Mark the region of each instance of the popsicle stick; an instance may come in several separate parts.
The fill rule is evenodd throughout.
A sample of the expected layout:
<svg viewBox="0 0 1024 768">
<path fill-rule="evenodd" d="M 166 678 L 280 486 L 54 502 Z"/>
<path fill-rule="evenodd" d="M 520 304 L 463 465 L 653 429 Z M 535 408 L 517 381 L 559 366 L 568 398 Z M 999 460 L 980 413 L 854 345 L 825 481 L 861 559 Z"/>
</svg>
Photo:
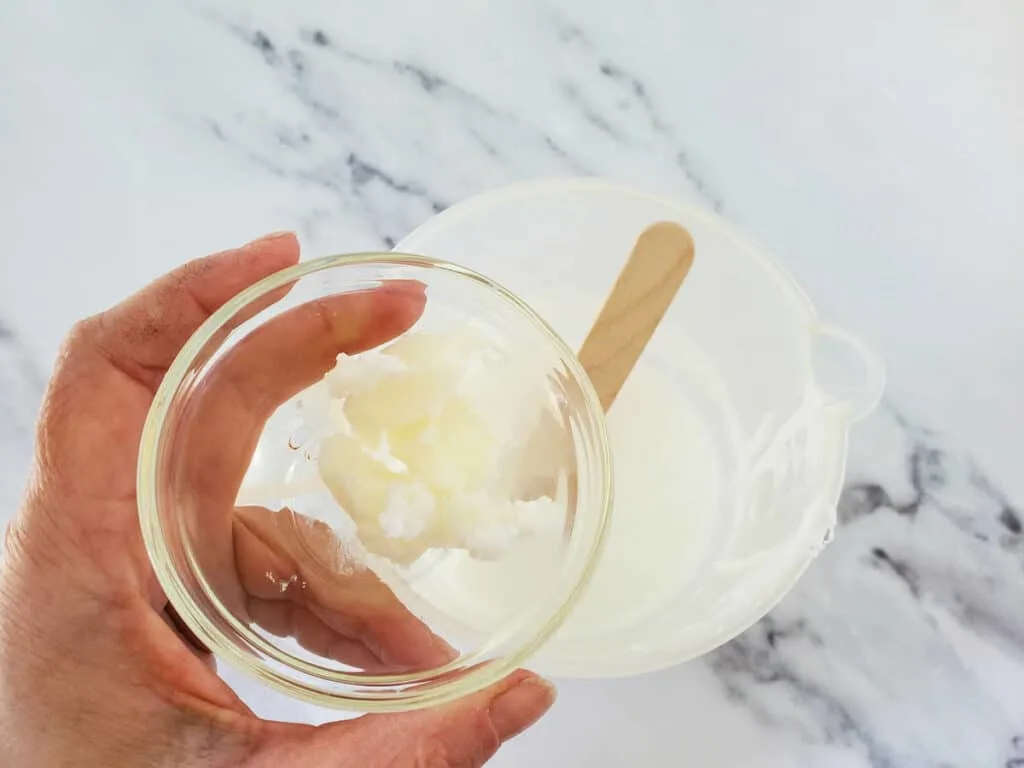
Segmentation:
<svg viewBox="0 0 1024 768">
<path fill-rule="evenodd" d="M 603 307 L 581 347 L 578 356 L 593 383 L 605 411 L 609 410 L 688 273 L 694 258 L 694 244 L 691 234 L 683 227 L 673 222 L 660 222 L 652 225 L 642 232 Z"/>
</svg>

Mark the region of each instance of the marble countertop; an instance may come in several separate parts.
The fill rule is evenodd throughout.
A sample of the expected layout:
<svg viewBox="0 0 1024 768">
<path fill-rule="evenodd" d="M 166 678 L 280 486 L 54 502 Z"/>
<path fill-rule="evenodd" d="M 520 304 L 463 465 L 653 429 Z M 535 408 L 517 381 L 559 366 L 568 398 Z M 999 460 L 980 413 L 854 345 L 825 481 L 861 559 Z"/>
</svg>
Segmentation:
<svg viewBox="0 0 1024 768">
<path fill-rule="evenodd" d="M 705 658 L 656 675 L 618 681 L 564 682 L 555 712 L 496 758 L 498 766 L 1024 766 L 1024 401 L 1024 216 L 1024 10 L 1001 0 L 873 0 L 845 4 L 795 0 L 779 4 L 588 0 L 414 3 L 409 0 L 271 2 L 167 2 L 4 0 L 0 19 L 0 519 L 13 509 L 22 482 L 35 408 L 61 335 L 75 319 L 104 307 L 180 261 L 277 229 L 296 228 L 308 255 L 389 245 L 438 209 L 489 187 L 524 178 L 573 174 L 605 175 L 713 207 L 767 246 L 815 298 L 823 314 L 871 340 L 889 360 L 891 387 L 879 413 L 855 431 L 838 535 L 782 605 L 744 635 Z M 320 717 L 270 697 L 255 699 L 261 711 L 278 716 Z"/>
</svg>

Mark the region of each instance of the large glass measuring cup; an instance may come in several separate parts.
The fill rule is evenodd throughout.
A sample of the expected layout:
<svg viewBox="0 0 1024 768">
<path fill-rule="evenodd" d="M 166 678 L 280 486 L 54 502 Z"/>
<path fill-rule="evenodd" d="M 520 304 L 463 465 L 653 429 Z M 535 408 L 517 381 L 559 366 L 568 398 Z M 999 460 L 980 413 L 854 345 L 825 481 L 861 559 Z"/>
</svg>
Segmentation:
<svg viewBox="0 0 1024 768">
<path fill-rule="evenodd" d="M 566 676 L 614 676 L 650 671 L 696 657 L 733 637 L 774 607 L 830 538 L 843 476 L 849 426 L 875 408 L 884 387 L 884 368 L 878 357 L 854 335 L 821 322 L 812 303 L 786 272 L 721 218 L 698 208 L 597 180 L 571 179 L 519 184 L 479 196 L 436 216 L 399 243 L 395 250 L 447 260 L 485 273 L 529 303 L 572 347 L 578 349 L 638 234 L 654 221 L 673 220 L 690 229 L 696 244 L 695 266 L 608 416 L 616 486 L 611 528 L 592 583 L 563 626 L 531 663 L 543 673 Z M 436 605 L 455 604 L 462 616 L 473 601 L 482 615 L 503 591 L 499 575 L 457 570 L 428 574 L 416 588 Z"/>
</svg>

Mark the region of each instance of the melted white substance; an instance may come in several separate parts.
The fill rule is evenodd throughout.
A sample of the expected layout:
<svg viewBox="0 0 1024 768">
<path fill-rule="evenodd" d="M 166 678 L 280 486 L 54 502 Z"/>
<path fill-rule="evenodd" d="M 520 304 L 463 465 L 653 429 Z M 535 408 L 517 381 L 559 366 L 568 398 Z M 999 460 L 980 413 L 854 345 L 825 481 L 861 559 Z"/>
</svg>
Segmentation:
<svg viewBox="0 0 1024 768">
<path fill-rule="evenodd" d="M 557 635 L 545 646 L 545 652 L 558 652 L 588 638 L 601 638 L 667 609 L 702 564 L 715 530 L 715 522 L 708 513 L 718 508 L 720 474 L 699 414 L 667 376 L 647 362 L 640 362 L 607 417 L 612 445 L 616 488 L 614 510 L 604 550 L 593 580 Z M 482 631 L 528 607 L 535 594 L 558 576 L 557 537 L 536 537 L 497 563 L 481 563 L 466 557 L 451 557 L 414 584 L 417 593 L 446 613 Z"/>
<path fill-rule="evenodd" d="M 461 333 L 411 333 L 381 349 L 354 356 L 339 356 L 337 365 L 325 378 L 335 430 L 321 441 L 318 462 L 319 474 L 327 488 L 355 523 L 359 539 L 370 552 L 407 565 L 432 548 L 467 550 L 474 558 L 493 559 L 502 556 L 517 540 L 549 530 L 561 531 L 565 509 L 564 491 L 556 499 L 557 474 L 566 470 L 556 446 L 547 443 L 541 463 L 549 481 L 540 485 L 520 471 L 527 452 L 536 454 L 538 447 L 530 437 L 554 411 L 543 375 L 516 374 L 481 334 L 468 331 Z"/>
<path fill-rule="evenodd" d="M 665 326 L 637 364 L 607 416 L 615 476 L 613 512 L 603 551 L 590 583 L 561 628 L 546 644 L 532 663 L 552 674 L 578 667 L 587 659 L 615 658 L 623 646 L 645 643 L 644 634 L 636 632 L 656 618 L 678 614 L 677 602 L 698 580 L 721 535 L 723 469 L 700 402 L 675 377 L 696 365 L 692 349 L 673 327 Z M 423 574 L 411 585 L 421 603 L 482 636 L 535 607 L 536 598 L 562 577 L 561 540 L 552 534 L 525 541 L 497 563 L 478 562 L 457 552 Z M 600 306 L 600 296 L 585 297 L 567 291 L 534 301 L 533 307 L 572 343 L 579 343 Z"/>
</svg>

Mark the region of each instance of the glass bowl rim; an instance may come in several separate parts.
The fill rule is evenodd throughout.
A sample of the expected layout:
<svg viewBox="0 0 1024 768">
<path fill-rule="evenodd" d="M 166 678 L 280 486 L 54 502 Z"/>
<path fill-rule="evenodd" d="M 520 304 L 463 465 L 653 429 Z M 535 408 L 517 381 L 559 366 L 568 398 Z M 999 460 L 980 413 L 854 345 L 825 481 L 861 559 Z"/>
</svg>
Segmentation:
<svg viewBox="0 0 1024 768">
<path fill-rule="evenodd" d="M 239 292 L 210 315 L 181 347 L 157 388 L 142 431 L 137 468 L 137 504 L 142 535 L 149 560 L 171 606 L 194 634 L 214 655 L 244 673 L 298 699 L 328 707 L 367 712 L 402 711 L 437 705 L 488 687 L 516 669 L 560 627 L 591 578 L 605 540 L 614 497 L 611 448 L 602 409 L 596 392 L 575 353 L 554 329 L 520 297 L 489 278 L 469 268 L 446 261 L 410 253 L 369 251 L 325 256 L 298 263 L 270 275 Z M 208 599 L 247 642 L 247 648 L 215 627 L 191 595 L 175 565 L 160 516 L 157 479 L 160 448 L 171 404 L 200 353 L 240 310 L 270 292 L 309 275 L 333 268 L 358 265 L 405 266 L 442 270 L 469 279 L 494 292 L 531 322 L 554 348 L 582 391 L 585 411 L 596 428 L 596 457 L 600 471 L 600 504 L 594 538 L 584 556 L 582 568 L 560 604 L 543 625 L 509 654 L 467 667 L 457 666 L 400 675 L 360 675 L 342 672 L 320 674 L 308 671 L 315 665 L 295 664 L 295 659 L 264 640 L 219 605 L 219 601 L 202 585 Z M 317 681 L 353 686 L 354 690 L 331 691 L 302 682 L 277 670 L 279 665 Z M 372 690 L 373 686 L 431 683 L 437 674 L 461 669 L 461 674 L 425 687 Z"/>
</svg>

